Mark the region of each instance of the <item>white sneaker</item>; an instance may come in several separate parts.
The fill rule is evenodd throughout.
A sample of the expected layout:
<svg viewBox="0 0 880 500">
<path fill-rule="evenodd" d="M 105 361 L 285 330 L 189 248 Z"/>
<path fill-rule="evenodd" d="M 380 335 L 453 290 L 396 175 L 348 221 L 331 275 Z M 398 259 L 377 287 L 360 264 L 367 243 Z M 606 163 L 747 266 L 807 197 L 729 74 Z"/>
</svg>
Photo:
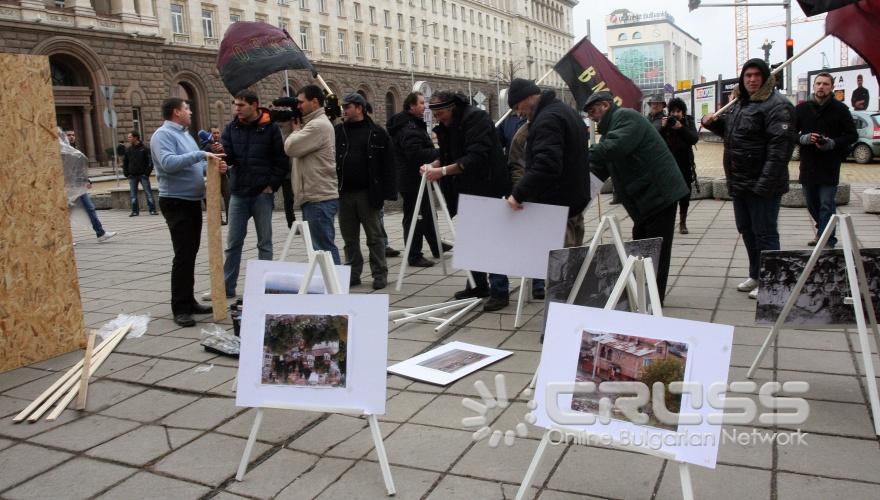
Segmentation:
<svg viewBox="0 0 880 500">
<path fill-rule="evenodd" d="M 748 295 L 750 299 L 756 300 L 758 296 L 758 288 L 756 288 L 751 291 L 750 291 Z"/>
<path fill-rule="evenodd" d="M 109 232 L 106 232 L 101 236 L 97 238 L 98 242 L 101 243 L 105 242 L 110 239 L 117 235 L 117 232 L 113 231 Z"/>
<path fill-rule="evenodd" d="M 737 290 L 741 292 L 750 292 L 758 288 L 758 281 L 749 277 L 748 279 L 737 285 Z"/>
</svg>

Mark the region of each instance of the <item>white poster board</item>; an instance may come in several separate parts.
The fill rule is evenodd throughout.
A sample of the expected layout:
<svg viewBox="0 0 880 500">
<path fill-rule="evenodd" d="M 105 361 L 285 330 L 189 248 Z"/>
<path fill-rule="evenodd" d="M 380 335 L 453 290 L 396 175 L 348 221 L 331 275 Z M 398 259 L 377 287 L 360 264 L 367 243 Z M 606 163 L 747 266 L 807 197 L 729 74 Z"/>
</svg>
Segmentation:
<svg viewBox="0 0 880 500">
<path fill-rule="evenodd" d="M 297 294 L 301 283 L 308 267 L 308 263 L 278 261 L 251 260 L 247 261 L 247 269 L 244 302 L 245 304 L 252 294 L 257 301 L 260 295 L 276 295 Z M 350 266 L 337 265 L 335 270 L 339 281 L 340 293 L 349 293 L 350 277 Z M 324 287 L 323 278 L 320 272 L 315 272 L 307 290 L 308 294 L 318 294 L 327 293 Z M 264 276 L 260 282 L 248 280 L 252 273 Z"/>
<path fill-rule="evenodd" d="M 388 296 L 376 294 L 365 295 L 295 295 L 263 293 L 267 271 L 272 272 L 282 263 L 286 266 L 294 263 L 249 261 L 241 331 L 241 346 L 236 397 L 236 406 L 270 408 L 335 408 L 372 414 L 385 414 L 386 380 Z"/>
<path fill-rule="evenodd" d="M 522 210 L 513 210 L 504 199 L 465 195 L 461 195 L 455 220 L 456 244 L 453 260 L 453 266 L 460 269 L 542 279 L 546 277 L 549 250 L 563 247 L 568 211 L 567 207 L 524 202 Z"/>
<path fill-rule="evenodd" d="M 559 428 L 596 436 L 607 436 L 617 442 L 625 442 L 674 455 L 676 460 L 710 468 L 715 467 L 722 426 L 708 423 L 708 415 L 723 413 L 702 401 L 699 406 L 688 393 L 681 396 L 680 405 L 681 413 L 699 414 L 701 423 L 668 428 L 656 423 L 651 409 L 652 425 L 638 425 L 613 413 L 605 425 L 598 419 L 592 424 L 581 424 L 554 420 L 548 407 L 548 384 L 595 381 L 632 380 L 628 371 L 647 366 L 645 358 L 655 362 L 672 358 L 684 365 L 683 381 L 700 383 L 704 398 L 713 383 L 727 383 L 734 327 L 723 325 L 555 303 L 550 303 L 546 331 L 537 379 L 535 398 L 536 408 L 533 412 L 537 426 L 549 429 Z M 588 395 L 559 394 L 555 413 L 583 420 L 583 415 L 596 414 L 587 409 L 590 405 L 588 398 L 615 397 L 598 391 Z M 692 436 L 699 436 L 698 447 Z M 628 362 L 641 360 L 641 364 Z"/>
<path fill-rule="evenodd" d="M 441 346 L 407 360 L 395 364 L 387 368 L 389 372 L 405 377 L 444 386 L 513 354 L 511 351 L 500 350 L 457 341 Z"/>
<path fill-rule="evenodd" d="M 715 81 L 710 84 L 703 84 L 692 87 L 693 95 L 693 107 L 692 114 L 697 124 L 701 123 L 702 116 L 715 112 L 716 106 L 716 94 L 717 86 Z"/>
</svg>

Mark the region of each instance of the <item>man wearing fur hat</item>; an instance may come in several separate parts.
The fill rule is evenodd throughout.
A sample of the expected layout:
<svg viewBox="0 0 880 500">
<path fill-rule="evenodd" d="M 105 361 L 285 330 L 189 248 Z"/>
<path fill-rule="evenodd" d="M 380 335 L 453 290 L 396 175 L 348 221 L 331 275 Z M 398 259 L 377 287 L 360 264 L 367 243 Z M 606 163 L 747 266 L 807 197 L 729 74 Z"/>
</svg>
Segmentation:
<svg viewBox="0 0 880 500">
<path fill-rule="evenodd" d="M 777 221 L 782 195 L 789 190 L 788 164 L 795 144 L 794 109 L 791 102 L 775 90 L 775 78 L 771 76 L 769 67 L 762 59 L 748 60 L 742 68 L 738 84 L 732 95 L 738 99 L 728 112 L 721 116 L 709 114 L 702 118 L 702 125 L 723 138 L 725 147 L 723 163 L 729 192 L 732 198 L 737 229 L 742 236 L 749 257 L 749 277 L 737 286 L 738 291 L 749 292 L 750 298 L 757 298 L 757 291 L 761 251 L 781 249 Z"/>
</svg>

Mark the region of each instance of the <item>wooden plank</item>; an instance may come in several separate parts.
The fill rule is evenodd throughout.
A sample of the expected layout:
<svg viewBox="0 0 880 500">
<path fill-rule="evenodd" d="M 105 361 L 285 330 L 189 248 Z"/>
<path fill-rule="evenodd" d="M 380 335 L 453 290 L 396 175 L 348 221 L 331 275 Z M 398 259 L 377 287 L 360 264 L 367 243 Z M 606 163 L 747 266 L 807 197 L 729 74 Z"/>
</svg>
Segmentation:
<svg viewBox="0 0 880 500">
<path fill-rule="evenodd" d="M 214 321 L 221 321 L 227 317 L 227 307 L 223 268 L 223 252 L 221 222 L 221 196 L 219 165 L 219 160 L 215 158 L 208 158 L 206 193 L 207 197 L 206 210 L 207 214 L 209 262 L 213 316 Z"/>
<path fill-rule="evenodd" d="M 42 361 L 83 347 L 85 330 L 68 214 L 49 67 L 47 56 L 0 53 L 0 109 L 4 110 L 4 123 L 0 130 L 0 156 L 3 160 L 0 176 L 2 191 L 0 198 L 0 286 L 0 372 Z"/>
<path fill-rule="evenodd" d="M 88 388 L 88 383 L 90 376 L 92 364 L 92 359 L 95 340 L 96 335 L 96 331 L 92 331 L 89 335 L 83 361 L 82 374 L 80 381 L 79 392 L 79 396 L 76 403 L 76 409 L 81 410 L 85 410 Z"/>
</svg>

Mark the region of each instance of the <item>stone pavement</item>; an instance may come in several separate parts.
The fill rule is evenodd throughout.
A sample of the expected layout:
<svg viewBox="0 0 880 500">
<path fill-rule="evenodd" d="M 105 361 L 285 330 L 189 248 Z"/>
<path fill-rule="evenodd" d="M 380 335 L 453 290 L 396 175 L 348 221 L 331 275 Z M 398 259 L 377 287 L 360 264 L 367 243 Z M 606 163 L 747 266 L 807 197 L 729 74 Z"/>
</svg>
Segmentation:
<svg viewBox="0 0 880 500">
<path fill-rule="evenodd" d="M 10 418 L 82 356 L 81 351 L 0 374 L 0 499 L 40 498 L 286 498 L 384 498 L 383 484 L 365 419 L 339 415 L 267 410 L 247 477 L 240 483 L 232 479 L 255 412 L 235 406 L 231 385 L 238 361 L 205 353 L 198 343 L 203 322 L 193 328 L 179 328 L 171 321 L 168 299 L 171 247 L 162 216 L 129 218 L 126 211 L 101 211 L 105 228 L 120 231 L 115 239 L 99 245 L 88 227 L 73 228 L 86 325 L 97 328 L 120 313 L 150 314 L 153 318 L 144 337 L 122 342 L 92 381 L 87 411 L 68 410 L 54 423 L 14 424 Z M 535 427 L 512 447 L 489 448 L 485 441 L 475 443 L 460 421 L 467 414 L 460 399 L 477 394 L 472 383 L 504 373 L 514 404 L 497 415 L 492 427 L 509 430 L 524 417 L 527 402 L 522 393 L 539 361 L 542 304 L 528 303 L 524 326 L 513 329 L 514 304 L 499 313 L 474 312 L 446 335 L 439 336 L 425 323 L 390 328 L 389 363 L 402 360 L 445 342 L 457 340 L 512 350 L 516 354 L 448 387 L 437 387 L 392 376 L 388 380 L 387 414 L 380 420 L 400 499 L 512 498 L 541 436 Z M 876 498 L 880 480 L 880 444 L 874 435 L 854 330 L 813 330 L 785 331 L 759 371 L 759 380 L 809 380 L 810 418 L 801 427 L 808 434 L 806 446 L 724 443 L 716 470 L 692 468 L 697 498 L 734 499 Z M 691 203 L 690 235 L 676 235 L 665 313 L 669 316 L 736 325 L 730 380 L 741 380 L 767 330 L 754 326 L 754 302 L 733 288 L 746 274 L 746 256 L 735 230 L 731 203 L 704 199 Z M 681 498 L 677 467 L 654 457 L 609 449 L 551 445 L 537 476 L 535 494 L 542 499 L 585 498 Z M 393 309 L 446 301 L 464 283 L 462 276 L 444 277 L 439 265 L 410 275 L 401 294 L 387 288 Z M 783 248 L 801 248 L 812 235 L 806 210 L 783 208 L 780 217 Z M 865 246 L 880 246 L 878 216 L 861 213 L 858 185 L 849 208 Z M 394 247 L 402 248 L 400 214 L 388 213 L 385 220 Z M 208 290 L 207 247 L 203 244 L 197 269 L 197 291 Z M 286 230 L 282 213 L 274 214 L 275 250 L 280 251 Z M 620 206 L 611 206 L 606 194 L 601 206 L 622 218 L 625 235 L 631 226 Z M 245 245 L 245 258 L 257 258 L 253 230 Z M 793 429 L 759 426 L 753 429 L 762 436 Z M 597 207 L 588 211 L 588 233 L 597 226 Z M 396 276 L 400 258 L 391 259 L 390 277 Z M 353 292 L 371 293 L 368 280 Z M 301 248 L 292 260 L 304 260 Z"/>
</svg>

